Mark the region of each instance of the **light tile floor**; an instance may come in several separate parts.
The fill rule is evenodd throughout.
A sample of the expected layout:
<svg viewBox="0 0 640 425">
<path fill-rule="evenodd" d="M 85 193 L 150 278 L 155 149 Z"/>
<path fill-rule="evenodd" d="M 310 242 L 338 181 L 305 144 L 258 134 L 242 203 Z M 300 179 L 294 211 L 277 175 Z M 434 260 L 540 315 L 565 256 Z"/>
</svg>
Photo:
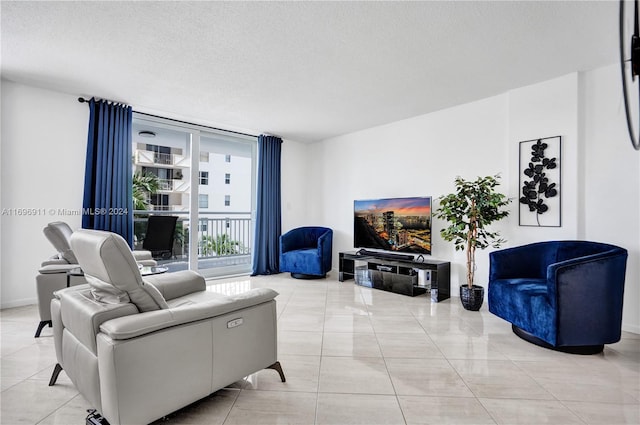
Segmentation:
<svg viewBox="0 0 640 425">
<path fill-rule="evenodd" d="M 287 383 L 281 383 L 273 370 L 264 370 L 164 418 L 165 424 L 293 424 L 297 425 L 398 424 L 640 424 L 640 335 L 625 332 L 620 343 L 607 346 L 602 354 L 591 356 L 570 355 L 543 349 L 523 341 L 513 334 L 509 324 L 489 314 L 485 304 L 479 313 L 464 311 L 457 298 L 434 304 L 425 296 L 413 298 L 356 286 L 351 282 L 339 283 L 333 273 L 327 280 L 299 281 L 284 275 L 261 277 L 243 277 L 209 282 L 208 289 L 215 292 L 238 293 L 253 287 L 270 287 L 278 291 L 279 357 L 287 377 Z M 45 329 L 41 338 L 33 338 L 38 319 L 35 305 L 0 311 L 1 352 L 0 424 L 82 424 L 90 405 L 77 392 L 63 372 L 54 387 L 46 386 L 56 360 L 51 329 Z"/>
</svg>

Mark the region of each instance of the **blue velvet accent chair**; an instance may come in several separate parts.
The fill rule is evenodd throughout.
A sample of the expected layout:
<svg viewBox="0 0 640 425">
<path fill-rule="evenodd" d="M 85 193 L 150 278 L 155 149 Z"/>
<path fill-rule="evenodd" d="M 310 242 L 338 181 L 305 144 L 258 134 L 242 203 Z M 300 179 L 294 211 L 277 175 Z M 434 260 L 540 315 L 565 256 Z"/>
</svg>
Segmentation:
<svg viewBox="0 0 640 425">
<path fill-rule="evenodd" d="M 514 333 L 524 339 L 537 345 L 570 353 L 593 354 L 601 352 L 605 344 L 615 343 L 620 340 L 627 250 L 613 245 L 586 241 L 550 241 L 535 243 L 497 251 L 490 253 L 490 272 L 488 290 L 489 311 L 511 323 Z"/>
<path fill-rule="evenodd" d="M 279 262 L 280 272 L 290 272 L 292 277 L 309 279 L 318 278 L 324 278 L 327 272 L 331 270 L 332 266 L 332 229 L 323 227 L 299 227 L 291 230 L 280 236 L 280 255 Z"/>
</svg>

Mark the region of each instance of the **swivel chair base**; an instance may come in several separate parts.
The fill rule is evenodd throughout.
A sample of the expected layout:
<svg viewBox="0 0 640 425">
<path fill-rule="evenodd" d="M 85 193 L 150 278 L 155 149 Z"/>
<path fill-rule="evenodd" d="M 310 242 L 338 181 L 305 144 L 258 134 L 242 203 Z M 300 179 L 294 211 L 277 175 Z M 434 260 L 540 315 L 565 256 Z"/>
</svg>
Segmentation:
<svg viewBox="0 0 640 425">
<path fill-rule="evenodd" d="M 575 346 L 554 346 L 539 338 L 513 324 L 512 325 L 512 329 L 515 334 L 524 340 L 538 346 L 556 351 L 572 354 L 589 355 L 597 354 L 603 351 L 604 344 L 597 345 Z"/>
<path fill-rule="evenodd" d="M 313 275 L 301 273 L 293 273 L 292 271 L 291 276 L 292 278 L 301 279 L 305 279 L 309 280 L 314 279 L 321 279 L 326 277 L 326 274 L 320 275 Z"/>
</svg>

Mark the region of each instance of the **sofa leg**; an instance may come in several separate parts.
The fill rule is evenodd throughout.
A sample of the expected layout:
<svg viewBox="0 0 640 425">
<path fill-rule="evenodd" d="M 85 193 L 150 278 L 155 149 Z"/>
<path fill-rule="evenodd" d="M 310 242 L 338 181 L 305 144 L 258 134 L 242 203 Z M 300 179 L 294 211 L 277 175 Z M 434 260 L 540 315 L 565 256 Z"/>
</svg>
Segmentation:
<svg viewBox="0 0 640 425">
<path fill-rule="evenodd" d="M 279 374 L 282 382 L 286 382 L 286 379 L 282 369 L 281 365 L 279 361 L 276 361 L 275 363 L 267 367 L 266 369 L 271 369 L 276 370 Z"/>
<path fill-rule="evenodd" d="M 590 355 L 597 354 L 603 351 L 604 345 L 572 346 L 554 346 L 515 325 L 512 324 L 512 329 L 515 334 L 524 340 L 533 344 L 552 350 L 571 354 Z"/>
<path fill-rule="evenodd" d="M 59 363 L 56 363 L 55 367 L 49 382 L 49 386 L 53 386 L 56 383 L 58 376 L 63 369 Z"/>
<path fill-rule="evenodd" d="M 40 321 L 36 332 L 34 337 L 36 338 L 40 337 L 40 334 L 43 328 L 48 325 L 50 327 L 52 327 L 52 321 L 50 320 L 46 321 Z"/>
</svg>

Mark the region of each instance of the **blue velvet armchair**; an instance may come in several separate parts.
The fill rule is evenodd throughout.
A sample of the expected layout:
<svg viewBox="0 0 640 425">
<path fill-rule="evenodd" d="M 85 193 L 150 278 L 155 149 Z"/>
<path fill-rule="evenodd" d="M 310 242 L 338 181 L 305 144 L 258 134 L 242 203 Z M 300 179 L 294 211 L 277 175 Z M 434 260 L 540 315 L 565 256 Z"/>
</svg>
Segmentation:
<svg viewBox="0 0 640 425">
<path fill-rule="evenodd" d="M 497 251 L 490 253 L 490 271 L 488 291 L 489 311 L 511 323 L 514 332 L 523 339 L 541 346 L 571 353 L 594 354 L 602 351 L 604 345 L 619 341 L 621 333 L 623 298 L 627 253 L 625 249 L 613 245 L 584 241 L 552 241 L 536 243 Z"/>
<path fill-rule="evenodd" d="M 280 251 L 279 266 L 281 272 L 290 272 L 292 277 L 297 278 L 321 278 L 325 277 L 327 272 L 331 270 L 332 264 L 332 230 L 324 227 L 302 227 L 291 230 L 280 237 Z"/>
</svg>

